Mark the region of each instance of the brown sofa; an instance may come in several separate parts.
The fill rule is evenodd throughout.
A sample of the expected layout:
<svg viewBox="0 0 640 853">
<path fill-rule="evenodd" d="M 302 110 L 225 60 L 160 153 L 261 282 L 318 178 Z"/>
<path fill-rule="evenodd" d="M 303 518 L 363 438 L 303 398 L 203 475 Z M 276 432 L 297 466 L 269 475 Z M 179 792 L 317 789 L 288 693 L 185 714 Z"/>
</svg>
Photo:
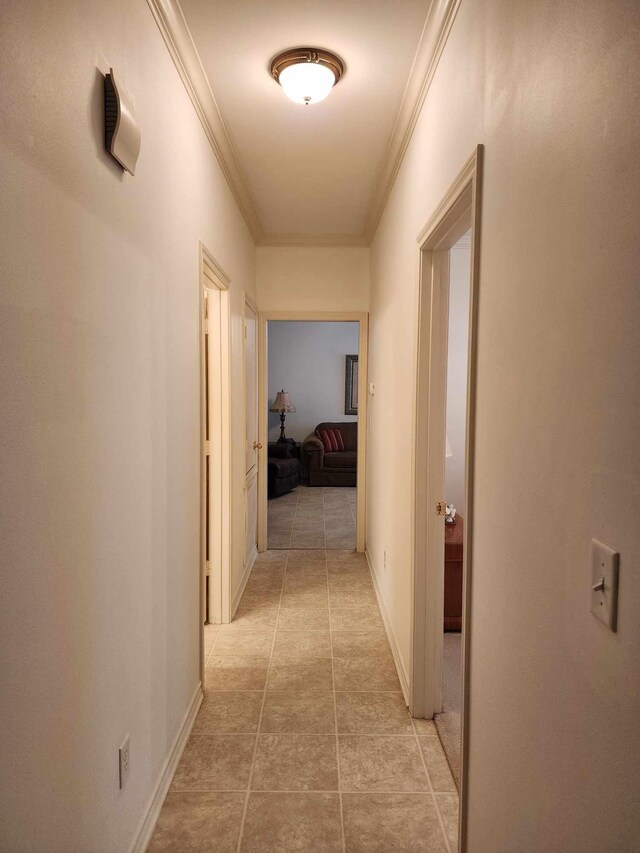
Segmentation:
<svg viewBox="0 0 640 853">
<path fill-rule="evenodd" d="M 324 422 L 317 425 L 316 430 L 304 440 L 302 447 L 302 461 L 304 477 L 310 486 L 355 486 L 357 481 L 357 422 Z M 341 433 L 345 451 L 333 452 L 325 452 L 323 444 L 316 432 L 323 429 L 332 429 L 337 430 Z"/>
</svg>

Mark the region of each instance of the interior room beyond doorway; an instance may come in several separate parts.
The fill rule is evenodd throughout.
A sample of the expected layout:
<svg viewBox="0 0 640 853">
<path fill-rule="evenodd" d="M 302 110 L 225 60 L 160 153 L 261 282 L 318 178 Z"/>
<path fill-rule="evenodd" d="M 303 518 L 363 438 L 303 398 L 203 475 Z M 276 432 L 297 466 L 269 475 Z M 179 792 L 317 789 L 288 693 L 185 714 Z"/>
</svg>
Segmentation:
<svg viewBox="0 0 640 853">
<path fill-rule="evenodd" d="M 447 517 L 453 522 L 445 525 L 444 583 L 444 628 L 442 670 L 442 712 L 435 716 L 435 722 L 456 782 L 460 783 L 462 683 L 463 543 L 465 507 L 465 469 L 466 447 L 470 280 L 471 272 L 471 232 L 469 229 L 449 251 L 449 269 L 447 347 L 445 493 L 447 505 L 453 509 Z"/>
<path fill-rule="evenodd" d="M 358 379 L 359 322 L 299 321 L 269 321 L 267 331 L 268 393 L 267 545 L 269 549 L 355 549 L 357 509 Z"/>
</svg>

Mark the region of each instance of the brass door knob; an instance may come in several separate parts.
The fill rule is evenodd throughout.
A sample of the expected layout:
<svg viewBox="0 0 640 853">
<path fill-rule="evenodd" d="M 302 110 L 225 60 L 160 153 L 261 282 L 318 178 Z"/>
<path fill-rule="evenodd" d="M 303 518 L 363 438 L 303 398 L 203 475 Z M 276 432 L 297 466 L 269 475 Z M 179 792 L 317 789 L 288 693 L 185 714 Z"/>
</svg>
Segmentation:
<svg viewBox="0 0 640 853">
<path fill-rule="evenodd" d="M 253 449 L 255 450 L 257 449 L 258 450 L 262 449 L 263 445 L 259 442 L 255 441 L 253 443 Z"/>
</svg>

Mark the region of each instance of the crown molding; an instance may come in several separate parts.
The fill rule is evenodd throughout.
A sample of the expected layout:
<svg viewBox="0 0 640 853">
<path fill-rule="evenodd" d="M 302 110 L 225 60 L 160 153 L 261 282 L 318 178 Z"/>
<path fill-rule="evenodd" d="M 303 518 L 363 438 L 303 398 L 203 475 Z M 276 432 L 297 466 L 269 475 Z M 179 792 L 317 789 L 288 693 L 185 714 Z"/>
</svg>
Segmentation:
<svg viewBox="0 0 640 853">
<path fill-rule="evenodd" d="M 368 246 L 372 241 L 388 200 L 412 137 L 419 116 L 460 4 L 462 0 L 433 0 L 427 17 L 396 121 L 387 150 L 381 173 L 365 227 L 364 234 Z"/>
<path fill-rule="evenodd" d="M 146 0 L 158 26 L 183 83 L 196 111 L 222 171 L 242 215 L 255 242 L 259 243 L 262 236 L 262 228 L 236 158 L 224 123 L 182 11 L 177 0 Z"/>
<path fill-rule="evenodd" d="M 262 247 L 365 247 L 370 244 L 363 235 L 334 234 L 324 235 L 273 234 L 264 234 L 258 245 Z"/>
</svg>

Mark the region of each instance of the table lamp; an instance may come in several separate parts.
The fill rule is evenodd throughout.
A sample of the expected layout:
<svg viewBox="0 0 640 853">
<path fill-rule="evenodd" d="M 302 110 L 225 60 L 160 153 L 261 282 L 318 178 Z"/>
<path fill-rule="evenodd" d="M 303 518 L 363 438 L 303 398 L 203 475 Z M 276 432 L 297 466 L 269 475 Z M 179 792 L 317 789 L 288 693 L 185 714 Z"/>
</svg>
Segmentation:
<svg viewBox="0 0 640 853">
<path fill-rule="evenodd" d="M 285 418 L 287 413 L 297 411 L 291 402 L 288 391 L 286 393 L 283 389 L 279 392 L 278 392 L 274 401 L 270 407 L 269 411 L 280 413 L 280 435 L 277 441 L 279 443 L 283 443 L 287 441 L 285 434 Z"/>
</svg>

